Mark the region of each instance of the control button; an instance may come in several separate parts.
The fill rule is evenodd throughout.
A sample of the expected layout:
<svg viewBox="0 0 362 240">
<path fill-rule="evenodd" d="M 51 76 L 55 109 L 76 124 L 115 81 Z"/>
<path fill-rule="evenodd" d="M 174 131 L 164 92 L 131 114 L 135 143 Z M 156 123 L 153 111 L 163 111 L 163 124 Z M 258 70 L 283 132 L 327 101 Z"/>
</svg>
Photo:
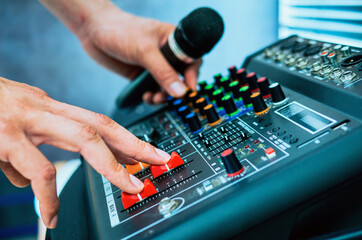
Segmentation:
<svg viewBox="0 0 362 240">
<path fill-rule="evenodd" d="M 272 49 L 267 48 L 267 49 L 264 50 L 264 57 L 266 58 L 270 58 L 274 55 L 275 51 Z"/>
<path fill-rule="evenodd" d="M 219 72 L 217 75 L 216 73 L 213 77 L 215 81 L 216 86 L 221 87 L 220 81 L 222 77 L 222 76 Z"/>
<path fill-rule="evenodd" d="M 206 115 L 208 122 L 208 123 L 210 126 L 214 126 L 221 122 L 222 120 L 219 116 L 215 108 L 212 104 L 208 104 L 208 105 L 204 107 L 204 111 Z"/>
<path fill-rule="evenodd" d="M 324 51 L 320 53 L 320 56 L 323 62 L 327 62 L 327 57 L 329 53 L 328 51 Z"/>
<path fill-rule="evenodd" d="M 270 159 L 275 158 L 273 157 L 277 157 L 276 156 L 275 150 L 271 147 L 270 147 L 266 149 L 265 152 L 266 156 Z"/>
<path fill-rule="evenodd" d="M 205 138 L 205 137 L 203 133 L 199 133 L 198 136 L 198 137 L 200 140 L 204 140 Z"/>
<path fill-rule="evenodd" d="M 308 43 L 307 43 L 303 42 L 305 43 L 300 43 L 295 45 L 292 49 L 293 54 L 294 53 L 302 51 L 308 47 Z"/>
<path fill-rule="evenodd" d="M 132 175 L 137 173 L 137 172 L 141 171 L 146 168 L 150 166 L 149 164 L 138 162 L 140 163 L 126 165 L 126 168 L 129 174 L 133 174 Z"/>
<path fill-rule="evenodd" d="M 248 86 L 244 86 L 240 88 L 239 91 L 241 94 L 243 102 L 246 108 L 247 107 L 251 107 L 252 105 L 251 100 L 250 98 L 251 94 L 250 90 Z"/>
<path fill-rule="evenodd" d="M 345 46 L 341 48 L 341 52 L 343 57 L 347 57 L 351 54 L 350 47 L 349 46 Z"/>
<path fill-rule="evenodd" d="M 337 54 L 340 54 L 341 53 L 342 45 L 336 45 L 333 47 L 333 51 Z"/>
<path fill-rule="evenodd" d="M 255 73 L 256 72 L 252 72 L 250 73 L 246 76 L 249 87 L 251 91 L 251 92 L 255 92 L 259 91 L 259 87 L 257 83 L 257 77 Z"/>
<path fill-rule="evenodd" d="M 238 114 L 239 112 L 238 108 L 237 108 L 235 103 L 231 95 L 230 94 L 226 94 L 222 99 L 222 101 L 225 111 L 227 115 L 227 116 L 232 117 Z"/>
<path fill-rule="evenodd" d="M 333 69 L 333 67 L 327 64 L 324 64 L 319 71 L 319 75 L 323 77 L 328 76 L 326 75 L 330 74 Z"/>
<path fill-rule="evenodd" d="M 322 47 L 323 46 L 317 45 L 316 46 L 312 46 L 307 49 L 304 53 L 304 56 L 311 56 L 316 54 L 319 53 Z"/>
<path fill-rule="evenodd" d="M 221 153 L 221 159 L 223 163 L 228 177 L 232 177 L 236 176 L 240 174 L 244 171 L 244 168 L 237 157 L 235 153 L 232 149 L 227 149 Z"/>
<path fill-rule="evenodd" d="M 238 70 L 237 73 L 237 78 L 240 84 L 240 86 L 247 86 L 248 84 L 246 77 L 247 73 L 246 75 L 246 70 L 243 68 L 242 68 Z"/>
<path fill-rule="evenodd" d="M 276 132 L 280 130 L 280 127 L 274 127 L 272 130 L 272 132 Z"/>
<path fill-rule="evenodd" d="M 212 98 L 212 93 L 216 90 L 214 85 L 212 84 L 207 84 L 209 85 L 205 86 L 205 94 L 209 99 L 211 102 Z"/>
<path fill-rule="evenodd" d="M 222 109 L 223 107 L 222 102 L 222 98 L 224 95 L 223 89 L 218 89 L 214 91 L 213 94 L 213 100 L 215 100 L 216 104 L 218 108 L 218 109 Z"/>
<path fill-rule="evenodd" d="M 183 105 L 183 101 L 181 99 L 177 99 L 173 102 L 172 106 L 172 110 L 176 111 Z"/>
<path fill-rule="evenodd" d="M 315 61 L 312 65 L 312 68 L 310 70 L 311 73 L 317 75 L 319 71 L 322 67 L 322 66 L 318 60 L 316 63 Z"/>
<path fill-rule="evenodd" d="M 140 201 L 148 197 L 157 193 L 157 191 L 155 187 L 152 182 L 148 179 L 147 178 L 144 182 L 144 187 L 142 191 L 138 194 L 129 194 L 125 192 L 122 192 L 121 195 L 122 202 L 124 209 L 127 209 L 135 204 Z"/>
<path fill-rule="evenodd" d="M 298 43 L 293 39 L 294 40 L 287 41 L 287 42 L 282 44 L 280 48 L 283 50 L 286 50 L 291 48 L 296 44 Z"/>
<path fill-rule="evenodd" d="M 232 81 L 229 85 L 230 92 L 232 93 L 235 100 L 236 101 L 242 100 L 241 99 L 242 97 L 240 92 L 239 91 L 240 88 L 239 81 Z"/>
<path fill-rule="evenodd" d="M 226 132 L 226 131 L 225 127 L 221 126 L 223 127 L 219 127 L 221 128 L 219 129 L 222 134 L 225 134 Z"/>
<path fill-rule="evenodd" d="M 272 83 L 269 87 L 271 93 L 273 104 L 273 105 L 278 106 L 285 104 L 288 100 L 288 98 L 286 98 L 282 89 L 279 83 L 275 82 L 276 83 Z"/>
<path fill-rule="evenodd" d="M 291 138 L 293 136 L 289 134 L 289 135 L 284 136 L 283 139 L 283 140 L 287 140 Z"/>
<path fill-rule="evenodd" d="M 184 164 L 184 162 L 180 156 L 175 152 L 172 152 L 170 160 L 166 164 L 162 165 L 152 165 L 150 166 L 150 170 L 154 179 L 169 171 L 183 164 Z"/>
<path fill-rule="evenodd" d="M 295 56 L 291 54 L 287 55 L 284 61 L 284 62 L 287 66 L 291 66 L 295 64 L 296 60 Z"/>
<path fill-rule="evenodd" d="M 202 142 L 204 143 L 206 147 L 211 147 L 211 144 L 209 140 L 206 140 Z"/>
<path fill-rule="evenodd" d="M 330 74 L 329 77 L 334 80 L 338 80 L 338 82 L 340 77 L 343 73 L 345 71 L 340 68 L 334 68 Z"/>
<path fill-rule="evenodd" d="M 307 67 L 309 62 L 308 61 L 307 59 L 303 58 L 299 58 L 296 60 L 295 67 L 300 70 L 301 70 Z"/>
<path fill-rule="evenodd" d="M 250 96 L 254 110 L 255 115 L 257 115 L 257 116 L 266 114 L 269 110 L 269 108 L 266 104 L 259 92 L 255 92 L 257 93 L 254 93 Z"/>
<path fill-rule="evenodd" d="M 206 100 L 204 99 L 206 98 L 199 98 L 196 102 L 196 104 L 195 104 L 197 108 L 200 113 L 201 116 L 205 116 L 204 108 L 207 104 Z"/>
<path fill-rule="evenodd" d="M 185 106 L 181 106 L 178 110 L 178 114 L 181 118 L 181 119 L 185 125 L 187 122 L 186 116 L 190 113 L 192 112 L 190 111 L 189 107 Z"/>
<path fill-rule="evenodd" d="M 277 133 L 278 136 L 282 136 L 283 135 L 287 132 L 285 131 L 281 131 Z"/>
<path fill-rule="evenodd" d="M 343 84 L 346 84 L 352 82 L 356 76 L 356 74 L 351 71 L 347 71 L 345 72 L 341 75 L 340 80 Z"/>
<path fill-rule="evenodd" d="M 207 82 L 204 80 L 198 83 L 200 91 L 199 89 L 199 92 L 202 94 L 206 93 L 205 92 L 205 87 L 207 86 Z"/>
<path fill-rule="evenodd" d="M 231 141 L 229 137 L 227 136 L 222 137 L 224 138 L 224 140 L 225 144 L 229 143 Z"/>
<path fill-rule="evenodd" d="M 171 96 L 167 96 L 166 99 L 166 101 L 168 108 L 172 110 L 173 104 L 173 100 L 174 102 L 175 98 Z"/>
<path fill-rule="evenodd" d="M 236 75 L 237 70 L 236 66 L 232 66 L 228 68 L 229 74 L 230 74 L 230 78 L 233 80 L 237 80 L 237 73 Z"/>
<path fill-rule="evenodd" d="M 225 92 L 229 92 L 230 91 L 229 87 L 230 81 L 231 83 L 230 77 L 223 77 L 222 79 L 221 77 L 220 83 L 223 88 L 224 88 Z"/>
<path fill-rule="evenodd" d="M 273 59 L 275 62 L 282 62 L 284 60 L 285 56 L 285 54 L 281 52 L 277 51 L 279 52 L 277 52 L 274 54 Z"/>
<path fill-rule="evenodd" d="M 172 212 L 176 210 L 180 203 L 174 200 L 167 197 L 166 197 L 162 199 L 159 204 L 158 209 L 160 213 L 161 214 L 165 217 L 170 217 L 172 213 Z"/>
<path fill-rule="evenodd" d="M 271 96 L 269 88 L 269 83 L 268 78 L 264 77 L 262 77 L 257 80 L 258 87 L 259 85 L 260 92 L 263 98 L 270 98 Z"/>
<path fill-rule="evenodd" d="M 200 98 L 199 93 L 195 91 L 191 93 L 188 95 L 189 102 L 194 106 L 195 106 L 196 100 Z"/>
<path fill-rule="evenodd" d="M 192 133 L 196 134 L 202 131 L 203 129 L 203 128 L 199 119 L 196 114 L 192 112 L 193 113 L 189 113 L 186 117 L 187 124 L 188 124 L 190 129 Z"/>
<path fill-rule="evenodd" d="M 333 53 L 329 53 L 327 57 L 328 62 L 332 64 L 336 62 L 336 53 L 332 52 Z"/>
<path fill-rule="evenodd" d="M 289 140 L 290 145 L 291 144 L 295 144 L 294 143 L 298 142 L 299 139 L 297 138 L 293 138 Z"/>
</svg>

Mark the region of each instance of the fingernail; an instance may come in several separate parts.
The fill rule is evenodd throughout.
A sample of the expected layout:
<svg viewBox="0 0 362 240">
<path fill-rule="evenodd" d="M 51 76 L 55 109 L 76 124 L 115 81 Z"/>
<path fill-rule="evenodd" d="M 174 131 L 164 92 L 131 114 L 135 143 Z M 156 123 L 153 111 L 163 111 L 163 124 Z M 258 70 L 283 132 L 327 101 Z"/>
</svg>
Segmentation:
<svg viewBox="0 0 362 240">
<path fill-rule="evenodd" d="M 143 189 L 144 185 L 139 179 L 134 176 L 130 174 L 130 179 L 133 185 L 138 189 Z"/>
<path fill-rule="evenodd" d="M 160 149 L 157 149 L 156 147 L 156 151 L 159 156 L 161 156 L 165 163 L 166 163 L 170 160 L 171 156 L 167 153 L 164 151 Z"/>
<path fill-rule="evenodd" d="M 172 96 L 172 94 L 176 96 L 183 96 L 186 92 L 186 88 L 185 84 L 184 84 L 181 82 L 177 81 L 173 83 L 169 86 L 169 90 L 171 94 Z"/>
<path fill-rule="evenodd" d="M 50 229 L 54 229 L 56 227 L 58 220 L 58 216 L 57 215 L 55 216 L 51 219 L 49 227 Z"/>
</svg>

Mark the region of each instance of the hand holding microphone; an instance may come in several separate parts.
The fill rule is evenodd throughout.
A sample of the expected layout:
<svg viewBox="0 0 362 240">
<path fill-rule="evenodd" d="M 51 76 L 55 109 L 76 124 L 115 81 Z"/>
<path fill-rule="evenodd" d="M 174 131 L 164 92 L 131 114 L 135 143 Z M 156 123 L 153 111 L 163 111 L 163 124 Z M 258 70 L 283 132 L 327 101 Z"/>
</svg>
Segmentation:
<svg viewBox="0 0 362 240">
<path fill-rule="evenodd" d="M 171 66 L 179 73 L 185 75 L 187 68 L 194 67 L 193 63 L 197 62 L 201 63 L 200 58 L 212 49 L 222 36 L 224 29 L 223 21 L 220 15 L 215 11 L 209 8 L 203 7 L 193 11 L 183 19 L 181 21 L 175 30 L 170 34 L 166 43 L 161 48 L 161 52 Z M 126 107 L 133 106 L 141 102 L 142 96 L 145 92 L 154 92 L 158 90 L 160 85 L 164 87 L 168 93 L 175 96 L 176 89 L 171 89 L 177 85 L 172 82 L 169 89 L 163 85 L 168 83 L 161 82 L 157 75 L 144 71 L 139 75 L 133 81 L 121 94 L 117 101 L 120 107 Z M 159 84 L 155 81 L 154 76 L 159 82 Z M 153 64 L 157 64 L 156 60 Z M 179 93 L 176 97 L 180 97 Z"/>
</svg>

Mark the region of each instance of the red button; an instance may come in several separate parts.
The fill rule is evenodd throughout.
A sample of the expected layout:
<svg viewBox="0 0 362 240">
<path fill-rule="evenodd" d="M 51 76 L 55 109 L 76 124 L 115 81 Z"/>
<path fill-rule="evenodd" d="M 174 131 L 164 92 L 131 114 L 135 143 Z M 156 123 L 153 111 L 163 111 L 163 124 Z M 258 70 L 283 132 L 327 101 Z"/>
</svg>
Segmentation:
<svg viewBox="0 0 362 240">
<path fill-rule="evenodd" d="M 167 164 L 163 165 L 151 165 L 150 168 L 152 174 L 154 178 L 155 178 L 174 168 L 183 164 L 184 164 L 184 162 L 180 156 L 175 152 L 172 152 L 171 157 Z"/>
<path fill-rule="evenodd" d="M 148 179 L 147 178 L 144 182 L 144 187 L 142 191 L 138 194 L 129 194 L 125 192 L 123 192 L 121 193 L 122 203 L 124 207 L 124 209 L 126 209 L 130 207 L 140 201 L 152 195 L 157 193 L 157 191 L 155 187 L 152 182 Z"/>
<path fill-rule="evenodd" d="M 265 152 L 268 158 L 270 159 L 276 156 L 276 154 L 273 148 L 271 147 L 269 147 L 269 148 L 265 150 Z"/>
</svg>

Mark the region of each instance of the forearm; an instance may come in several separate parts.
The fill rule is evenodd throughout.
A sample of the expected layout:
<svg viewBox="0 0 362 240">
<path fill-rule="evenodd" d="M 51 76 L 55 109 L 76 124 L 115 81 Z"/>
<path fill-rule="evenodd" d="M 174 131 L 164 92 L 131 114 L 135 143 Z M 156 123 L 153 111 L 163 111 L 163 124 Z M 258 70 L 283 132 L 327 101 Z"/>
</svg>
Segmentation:
<svg viewBox="0 0 362 240">
<path fill-rule="evenodd" d="M 108 0 L 47 0 L 38 0 L 50 11 L 59 19 L 75 34 L 80 38 L 82 38 L 82 28 L 89 20 L 91 18 L 97 14 L 97 12 L 104 10 L 105 8 L 114 7 L 113 3 Z"/>
</svg>

